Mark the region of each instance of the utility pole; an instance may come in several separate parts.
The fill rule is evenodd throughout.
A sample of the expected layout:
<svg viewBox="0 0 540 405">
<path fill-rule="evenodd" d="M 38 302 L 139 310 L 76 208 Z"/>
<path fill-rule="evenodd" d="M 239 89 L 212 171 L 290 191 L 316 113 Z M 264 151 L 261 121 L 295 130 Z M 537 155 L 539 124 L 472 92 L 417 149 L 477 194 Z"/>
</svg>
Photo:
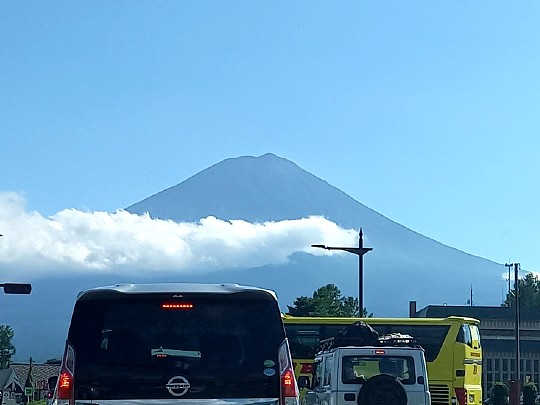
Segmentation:
<svg viewBox="0 0 540 405">
<path fill-rule="evenodd" d="M 521 389 L 521 384 L 520 380 L 521 374 L 520 359 L 520 323 L 519 280 L 519 274 L 520 263 L 512 263 L 510 264 L 505 264 L 506 267 L 514 267 L 514 294 L 515 302 L 514 300 L 515 310 L 515 353 L 516 360 L 515 369 L 515 373 L 509 383 L 509 405 L 520 405 Z"/>
<path fill-rule="evenodd" d="M 359 288 L 359 317 L 363 317 L 364 301 L 364 293 L 363 281 L 364 277 L 363 273 L 363 255 L 372 249 L 364 249 L 363 242 L 363 231 L 361 227 L 359 231 L 358 250 L 363 254 L 359 254 L 359 278 L 358 282 Z"/>
<path fill-rule="evenodd" d="M 32 357 L 30 357 L 29 362 L 29 366 L 27 378 L 25 383 L 24 392 L 24 393 L 27 398 L 27 404 L 29 404 L 32 400 L 33 402 L 34 392 L 34 388 L 32 372 L 32 367 L 33 361 Z"/>
<path fill-rule="evenodd" d="M 520 330 L 519 326 L 520 322 L 520 318 L 519 285 L 519 278 L 518 273 L 520 265 L 519 263 L 514 263 L 514 269 L 515 291 L 515 328 L 516 350 L 516 372 L 517 380 L 520 381 L 521 372 L 520 367 Z"/>
</svg>

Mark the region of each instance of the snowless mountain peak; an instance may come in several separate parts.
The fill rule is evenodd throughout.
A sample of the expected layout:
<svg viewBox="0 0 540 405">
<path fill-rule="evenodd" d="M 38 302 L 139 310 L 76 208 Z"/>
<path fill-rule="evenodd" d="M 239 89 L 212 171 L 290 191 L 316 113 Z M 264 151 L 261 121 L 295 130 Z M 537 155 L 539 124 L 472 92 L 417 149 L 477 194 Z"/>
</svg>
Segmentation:
<svg viewBox="0 0 540 405">
<path fill-rule="evenodd" d="M 151 216 L 178 221 L 197 221 L 208 216 L 214 216 L 223 220 L 241 219 L 251 222 L 275 221 L 304 218 L 315 215 L 323 216 L 344 228 L 357 230 L 363 227 L 366 245 L 375 248 L 365 258 L 367 285 L 366 297 L 373 294 L 373 299 L 365 301 L 389 309 L 388 304 L 382 297 L 401 297 L 404 308 L 410 299 L 422 297 L 429 303 L 456 303 L 456 297 L 469 297 L 471 283 L 475 286 L 475 302 L 498 305 L 499 298 L 495 292 L 500 289 L 500 265 L 444 245 L 403 226 L 367 207 L 332 185 L 299 167 L 295 163 L 271 153 L 257 157 L 247 156 L 227 159 L 200 172 L 181 183 L 131 206 L 127 210 L 136 213 L 148 212 Z M 310 285 L 315 289 L 328 282 L 353 288 L 357 281 L 350 278 L 352 272 L 338 269 L 335 259 L 331 262 L 331 270 L 313 271 L 314 266 L 329 265 L 326 261 L 319 258 L 314 262 L 305 258 L 293 260 L 294 271 L 288 271 L 288 277 L 298 277 L 299 281 L 296 287 Z M 276 281 L 275 270 L 257 273 L 261 278 L 252 280 L 262 286 L 266 281 L 280 292 L 288 288 Z M 283 294 L 288 297 L 293 296 L 294 285 Z"/>
<path fill-rule="evenodd" d="M 178 184 L 127 208 L 128 211 L 139 213 L 149 212 L 153 217 L 185 221 L 197 221 L 201 218 L 210 215 L 223 219 L 244 219 L 248 221 L 255 221 L 293 219 L 305 217 L 306 213 L 318 215 L 326 215 L 329 204 L 333 205 L 336 199 L 347 198 L 352 199 L 333 186 L 302 169 L 293 162 L 270 153 L 258 157 L 248 156 L 227 159 L 200 172 Z"/>
</svg>

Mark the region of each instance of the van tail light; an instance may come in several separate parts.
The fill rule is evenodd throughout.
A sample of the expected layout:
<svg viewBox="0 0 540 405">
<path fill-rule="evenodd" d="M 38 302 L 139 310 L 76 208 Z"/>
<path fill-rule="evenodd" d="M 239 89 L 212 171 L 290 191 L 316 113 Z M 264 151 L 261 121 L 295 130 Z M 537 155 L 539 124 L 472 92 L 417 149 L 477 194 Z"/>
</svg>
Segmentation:
<svg viewBox="0 0 540 405">
<path fill-rule="evenodd" d="M 295 376 L 287 339 L 281 344 L 279 351 L 280 384 L 281 397 L 280 400 L 280 405 L 299 405 L 299 395 L 298 388 Z"/>
<path fill-rule="evenodd" d="M 293 397 L 297 395 L 295 383 L 295 378 L 292 369 L 287 369 L 283 375 L 281 376 L 281 380 L 283 395 L 285 397 Z"/>
<path fill-rule="evenodd" d="M 458 405 L 467 405 L 467 390 L 464 388 L 455 388 L 456 395 L 457 399 Z"/>
<path fill-rule="evenodd" d="M 75 354 L 74 350 L 70 344 L 66 342 L 66 347 L 56 388 L 56 397 L 58 405 L 74 405 L 74 376 Z"/>
<path fill-rule="evenodd" d="M 66 370 L 62 370 L 59 376 L 57 394 L 57 399 L 72 399 L 73 393 L 73 376 L 70 372 Z"/>
</svg>

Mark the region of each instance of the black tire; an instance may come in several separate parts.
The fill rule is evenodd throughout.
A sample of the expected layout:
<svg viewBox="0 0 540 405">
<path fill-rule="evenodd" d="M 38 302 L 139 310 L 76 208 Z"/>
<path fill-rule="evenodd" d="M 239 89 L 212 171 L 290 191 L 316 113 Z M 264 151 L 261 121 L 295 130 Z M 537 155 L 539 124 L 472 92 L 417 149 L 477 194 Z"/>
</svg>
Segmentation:
<svg viewBox="0 0 540 405">
<path fill-rule="evenodd" d="M 391 375 L 381 374 L 372 377 L 363 384 L 358 396 L 358 405 L 407 405 L 407 394 L 401 382 Z"/>
</svg>

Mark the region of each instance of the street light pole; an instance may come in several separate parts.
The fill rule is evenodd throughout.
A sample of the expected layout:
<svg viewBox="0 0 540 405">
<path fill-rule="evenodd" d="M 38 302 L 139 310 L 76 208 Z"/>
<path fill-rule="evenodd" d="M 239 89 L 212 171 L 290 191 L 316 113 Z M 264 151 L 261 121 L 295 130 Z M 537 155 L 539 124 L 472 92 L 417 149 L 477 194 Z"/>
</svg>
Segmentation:
<svg viewBox="0 0 540 405">
<path fill-rule="evenodd" d="M 364 298 L 363 278 L 364 280 L 363 269 L 363 255 L 372 250 L 371 248 L 367 249 L 364 249 L 363 244 L 363 232 L 361 227 L 359 233 L 358 250 L 363 253 L 358 255 L 359 263 L 359 274 L 358 287 L 359 295 L 358 293 L 359 299 L 359 316 L 362 317 L 363 315 L 364 302 L 363 296 Z"/>
<path fill-rule="evenodd" d="M 511 292 L 511 269 L 513 265 L 512 263 L 506 263 L 505 266 L 506 267 L 508 268 L 508 294 L 512 293 Z"/>
<path fill-rule="evenodd" d="M 521 377 L 520 362 L 520 329 L 519 325 L 520 321 L 519 284 L 519 279 L 518 274 L 520 263 L 514 263 L 514 269 L 515 291 L 515 329 L 516 351 L 516 378 L 519 382 Z"/>
<path fill-rule="evenodd" d="M 514 269 L 514 294 L 515 302 L 514 300 L 515 310 L 515 356 L 516 358 L 514 378 L 510 379 L 509 384 L 509 405 L 520 405 L 521 387 L 521 369 L 520 364 L 521 360 L 520 351 L 520 305 L 519 301 L 520 297 L 519 290 L 519 275 L 518 275 L 520 264 L 518 263 L 505 264 L 510 269 L 513 265 Z"/>
<path fill-rule="evenodd" d="M 325 249 L 326 250 L 339 250 L 344 251 L 358 255 L 359 263 L 358 300 L 358 304 L 359 316 L 362 317 L 363 313 L 364 306 L 363 293 L 363 256 L 367 253 L 374 249 L 372 248 L 365 248 L 363 245 L 363 232 L 361 227 L 359 233 L 359 238 L 358 247 L 340 247 L 328 246 L 320 244 L 315 244 L 311 245 L 312 247 Z"/>
</svg>

